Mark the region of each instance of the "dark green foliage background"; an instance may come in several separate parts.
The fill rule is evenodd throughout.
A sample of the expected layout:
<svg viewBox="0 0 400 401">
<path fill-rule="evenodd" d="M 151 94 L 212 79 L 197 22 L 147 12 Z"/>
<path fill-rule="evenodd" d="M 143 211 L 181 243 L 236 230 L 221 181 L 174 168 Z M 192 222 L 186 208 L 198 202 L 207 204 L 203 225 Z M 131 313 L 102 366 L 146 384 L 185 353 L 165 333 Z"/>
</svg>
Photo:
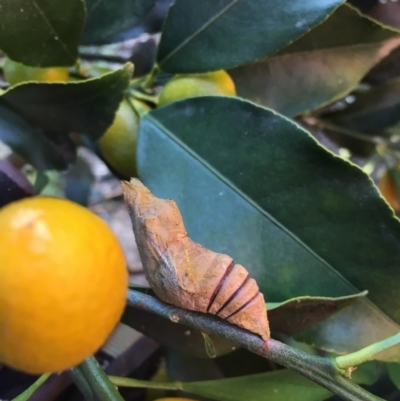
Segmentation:
<svg viewBox="0 0 400 401">
<path fill-rule="evenodd" d="M 75 163 L 77 144 L 70 139 L 73 132 L 101 156 L 95 144 L 112 122 L 123 96 L 140 96 L 154 105 L 158 82 L 165 83 L 172 74 L 199 73 L 227 69 L 235 83 L 239 97 L 206 97 L 186 99 L 152 111 L 141 120 L 137 152 L 140 179 L 159 197 L 174 199 L 178 203 L 190 236 L 210 249 L 232 255 L 256 279 L 266 299 L 273 335 L 312 353 L 324 351 L 339 353 L 354 351 L 400 331 L 400 223 L 368 175 L 356 165 L 336 155 L 343 146 L 368 158 L 352 160 L 362 165 L 375 160 L 393 165 L 397 162 L 400 113 L 400 70 L 396 64 L 400 43 L 400 30 L 366 16 L 344 0 L 290 0 L 283 2 L 268 0 L 174 0 L 165 19 L 153 70 L 157 85 L 145 85 L 153 80 L 132 80 L 133 65 L 118 53 L 112 60 L 118 64 L 111 72 L 93 69 L 86 75 L 79 62 L 91 48 L 99 58 L 104 56 L 96 45 L 107 43 L 141 24 L 158 3 L 154 0 L 35 0 L 0 0 L 0 49 L 12 59 L 35 67 L 69 66 L 75 79 L 65 83 L 28 82 L 9 87 L 5 81 L 0 93 L 0 140 L 39 172 L 35 189 L 29 188 L 7 169 L 1 170 L 0 196 L 9 201 L 36 193 L 47 183 L 44 174 L 50 170 L 64 171 L 73 163 L 79 180 L 79 161 Z M 257 360 L 240 352 L 231 353 L 233 345 L 222 339 L 208 338 L 218 359 L 202 361 L 193 375 L 207 381 L 195 382 L 184 375 L 183 360 L 195 365 L 198 357 L 208 358 L 203 335 L 198 331 L 188 338 L 185 327 L 128 307 L 122 321 L 168 347 L 168 364 L 185 391 L 218 400 L 323 400 L 331 395 L 328 391 L 293 372 L 268 366 L 257 369 Z M 400 387 L 400 346 L 377 356 L 377 360 L 359 369 L 354 381 L 370 385 L 380 377 L 391 378 L 394 386 Z M 69 182 L 68 193 L 81 200 Z M 331 135 L 343 135 L 338 146 Z M 204 377 L 209 366 L 213 375 Z M 89 177 L 88 168 L 81 173 Z"/>
</svg>

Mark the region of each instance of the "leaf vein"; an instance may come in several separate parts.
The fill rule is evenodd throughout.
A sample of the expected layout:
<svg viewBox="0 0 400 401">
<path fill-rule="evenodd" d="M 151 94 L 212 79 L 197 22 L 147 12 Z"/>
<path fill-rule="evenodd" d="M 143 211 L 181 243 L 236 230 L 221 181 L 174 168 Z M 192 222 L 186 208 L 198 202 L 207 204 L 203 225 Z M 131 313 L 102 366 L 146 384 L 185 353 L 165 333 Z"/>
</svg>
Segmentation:
<svg viewBox="0 0 400 401">
<path fill-rule="evenodd" d="M 191 42 L 204 31 L 215 22 L 224 16 L 226 13 L 240 2 L 243 0 L 233 0 L 231 4 L 227 6 L 218 13 L 199 29 L 187 38 L 178 46 L 162 60 L 159 64 L 160 67 L 165 63 L 182 49 Z"/>
<path fill-rule="evenodd" d="M 50 22 L 45 14 L 38 4 L 36 0 L 31 0 L 33 5 L 37 10 L 39 14 L 53 35 L 53 40 L 57 40 L 60 44 L 61 46 L 64 50 L 66 54 L 70 57 L 72 62 L 76 59 L 75 58 L 71 53 L 67 46 L 64 42 L 61 37 L 53 26 Z"/>
</svg>

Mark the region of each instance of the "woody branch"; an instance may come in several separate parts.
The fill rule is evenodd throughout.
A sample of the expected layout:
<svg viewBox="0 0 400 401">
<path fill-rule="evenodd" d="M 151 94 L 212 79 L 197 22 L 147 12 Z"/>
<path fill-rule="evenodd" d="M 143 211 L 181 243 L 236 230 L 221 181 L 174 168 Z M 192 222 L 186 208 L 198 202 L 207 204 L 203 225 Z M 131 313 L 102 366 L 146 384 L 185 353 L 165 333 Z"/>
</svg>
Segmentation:
<svg viewBox="0 0 400 401">
<path fill-rule="evenodd" d="M 346 400 L 351 401 L 377 401 L 382 399 L 370 393 L 352 382 L 344 376 L 344 372 L 337 366 L 334 359 L 310 355 L 271 338 L 266 341 L 262 340 L 259 336 L 223 321 L 211 315 L 189 311 L 164 303 L 156 298 L 130 289 L 127 301 L 129 305 L 142 310 L 150 312 L 170 320 L 207 333 L 221 337 L 239 346 L 297 372 L 326 388 Z"/>
</svg>

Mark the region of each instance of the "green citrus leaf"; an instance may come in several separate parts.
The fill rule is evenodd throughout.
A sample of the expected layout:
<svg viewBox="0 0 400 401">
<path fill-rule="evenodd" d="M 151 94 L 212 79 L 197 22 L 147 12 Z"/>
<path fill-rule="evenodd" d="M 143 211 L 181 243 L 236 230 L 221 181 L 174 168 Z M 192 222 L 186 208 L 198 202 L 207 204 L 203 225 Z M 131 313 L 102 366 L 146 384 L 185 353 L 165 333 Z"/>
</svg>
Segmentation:
<svg viewBox="0 0 400 401">
<path fill-rule="evenodd" d="M 164 25 L 157 58 L 157 62 L 163 71 L 174 73 L 205 72 L 215 70 L 230 68 L 267 56 L 286 46 L 322 22 L 344 0 L 325 0 L 316 2 L 311 0 L 278 2 L 271 0 L 223 0 L 212 2 L 207 2 L 195 0 L 176 0 L 170 9 Z"/>
<path fill-rule="evenodd" d="M 329 391 L 315 383 L 292 371 L 284 369 L 270 372 L 238 377 L 225 379 L 185 383 L 181 383 L 183 390 L 198 395 L 222 401 L 243 401 L 241 400 L 256 401 L 264 400 L 273 401 L 311 401 L 324 400 L 332 394 Z M 376 368 L 374 374 L 366 373 L 354 376 L 353 382 L 370 384 L 376 380 Z"/>
<path fill-rule="evenodd" d="M 33 1 L 17 0 L 0 0 L 0 48 L 12 59 L 28 65 L 44 67 L 57 66 L 67 66 L 75 64 L 78 54 L 78 45 L 85 18 L 85 10 L 83 0 L 37 0 Z"/>
<path fill-rule="evenodd" d="M 190 382 L 194 381 L 217 380 L 227 377 L 222 371 L 218 365 L 221 357 L 212 359 L 198 358 L 179 352 L 167 348 L 165 358 L 168 375 L 169 380 L 173 381 Z M 264 359 L 267 365 L 269 363 Z M 236 352 L 232 354 L 236 355 Z M 255 373 L 261 373 L 260 371 Z"/>
<path fill-rule="evenodd" d="M 374 383 L 379 379 L 381 372 L 381 363 L 376 361 L 369 361 L 357 366 L 357 369 L 352 372 L 351 379 L 354 382 L 358 384 L 372 385 Z"/>
<path fill-rule="evenodd" d="M 257 401 L 261 400 L 276 401 L 315 401 L 324 400 L 332 395 L 329 391 L 306 378 L 290 370 L 283 369 L 273 371 L 224 379 L 183 382 L 180 380 L 176 382 L 168 382 L 164 383 L 111 376 L 110 379 L 115 385 L 120 387 L 149 388 L 172 390 L 179 390 L 200 396 L 215 400 L 228 401 Z M 371 384 L 376 380 L 377 370 L 368 365 L 368 372 L 364 372 L 360 375 L 354 373 L 353 382 L 360 384 Z M 210 360 L 204 364 L 201 360 L 195 359 L 187 359 L 189 375 L 191 370 L 195 374 L 196 367 L 193 368 L 189 365 L 194 365 L 198 363 L 204 366 L 210 365 Z M 206 375 L 218 375 L 217 371 L 212 372 L 205 372 Z"/>
<path fill-rule="evenodd" d="M 289 335 L 293 335 L 309 328 L 326 319 L 366 295 L 366 292 L 358 294 L 335 298 L 313 297 L 298 297 L 279 303 L 267 303 L 267 308 L 271 331 L 276 332 L 280 332 Z"/>
<path fill-rule="evenodd" d="M 17 154 L 30 164 L 39 170 L 58 169 L 62 169 L 66 168 L 70 159 L 68 154 L 64 156 L 64 152 L 58 146 L 39 131 L 34 128 L 21 117 L 3 104 L 0 104 L 0 140 L 8 146 Z"/>
<path fill-rule="evenodd" d="M 380 84 L 400 76 L 400 47 L 397 47 L 386 57 L 380 62 L 369 72 L 365 78 L 366 81 L 375 84 Z"/>
<path fill-rule="evenodd" d="M 152 8 L 157 0 L 115 0 L 111 1 L 103 0 L 86 0 L 87 18 L 81 40 L 81 44 L 96 44 L 109 43 L 113 37 L 140 22 L 143 18 Z"/>
<path fill-rule="evenodd" d="M 76 160 L 65 173 L 63 178 L 65 183 L 64 188 L 66 198 L 84 206 L 88 206 L 89 202 L 89 198 L 94 184 L 95 178 L 92 172 L 91 166 L 88 164 L 87 160 L 80 156 L 78 156 Z"/>
<path fill-rule="evenodd" d="M 397 388 L 400 389 L 400 364 L 396 363 L 387 363 L 386 366 L 387 370 L 389 374 L 390 378 Z"/>
<path fill-rule="evenodd" d="M 381 134 L 385 129 L 394 125 L 400 121 L 400 79 L 399 78 L 381 85 L 372 87 L 368 92 L 361 93 L 356 95 L 356 100 L 345 109 L 341 111 L 328 115 L 327 118 L 335 123 L 359 132 L 374 134 Z"/>
<path fill-rule="evenodd" d="M 324 400 L 332 394 L 324 388 L 292 371 L 286 370 L 279 370 L 277 371 L 233 378 L 217 380 L 186 383 L 182 383 L 182 389 L 191 393 L 221 401 L 240 401 L 244 400 L 253 401 L 258 401 L 264 399 L 271 401 L 315 401 Z"/>
<path fill-rule="evenodd" d="M 229 71 L 236 85 L 238 95 L 274 109 L 286 115 L 291 116 L 314 109 L 331 102 L 349 93 L 370 69 L 400 44 L 400 36 L 399 32 L 383 26 L 364 16 L 345 3 L 337 9 L 328 19 L 314 29 L 292 44 L 270 57 Z"/>
<path fill-rule="evenodd" d="M 31 123 L 45 131 L 63 135 L 70 132 L 84 133 L 93 139 L 98 139 L 112 122 L 132 75 L 132 65 L 128 64 L 120 69 L 93 79 L 64 83 L 57 83 L 27 82 L 12 87 L 2 95 L 2 99 L 14 110 Z"/>
<path fill-rule="evenodd" d="M 34 194 L 37 195 L 44 191 L 50 182 L 50 179 L 48 175 L 44 172 L 40 170 L 36 170 L 36 175 L 34 178 Z"/>
<path fill-rule="evenodd" d="M 313 335 L 307 341 L 339 353 L 358 349 L 389 336 L 399 331 L 400 315 L 399 303 L 400 265 L 400 224 L 367 175 L 358 168 L 334 155 L 319 145 L 311 135 L 293 122 L 274 112 L 236 98 L 204 97 L 184 100 L 150 112 L 142 120 L 138 144 L 138 170 L 143 181 L 158 197 L 175 199 L 180 208 L 190 237 L 204 246 L 218 252 L 229 254 L 239 263 L 245 266 L 256 280 L 268 303 L 304 295 L 311 296 L 340 297 L 369 290 L 368 296 L 337 313 L 316 327 Z M 394 347 L 378 357 L 384 359 L 400 360 L 400 347 Z"/>
<path fill-rule="evenodd" d="M 4 206 L 11 202 L 33 195 L 33 187 L 21 171 L 13 166 L 12 164 L 4 160 L 0 160 L 0 207 Z"/>
</svg>

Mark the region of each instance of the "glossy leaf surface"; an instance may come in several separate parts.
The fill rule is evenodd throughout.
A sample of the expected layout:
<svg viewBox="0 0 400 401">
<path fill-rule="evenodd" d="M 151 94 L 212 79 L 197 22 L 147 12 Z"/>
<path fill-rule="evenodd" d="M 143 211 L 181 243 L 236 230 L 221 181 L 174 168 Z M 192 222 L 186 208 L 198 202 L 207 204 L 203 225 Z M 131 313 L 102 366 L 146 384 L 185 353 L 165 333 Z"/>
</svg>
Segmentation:
<svg viewBox="0 0 400 401">
<path fill-rule="evenodd" d="M 329 391 L 298 374 L 292 371 L 286 370 L 278 370 L 278 371 L 221 380 L 186 383 L 182 383 L 182 389 L 194 394 L 222 401 L 243 401 L 241 400 L 256 401 L 267 399 L 270 401 L 317 401 L 327 399 L 331 394 Z"/>
<path fill-rule="evenodd" d="M 273 401 L 315 401 L 327 399 L 331 394 L 328 390 L 290 370 L 283 369 L 279 370 L 244 376 L 224 379 L 195 381 L 188 382 L 184 381 L 161 383 L 125 378 L 111 377 L 112 382 L 118 386 L 180 390 L 210 399 L 225 401 L 240 401 L 244 400 L 255 401 L 267 399 Z M 371 375 L 355 375 L 354 380 L 355 383 L 360 383 L 371 384 Z M 188 363 L 196 363 L 196 360 L 188 361 Z"/>
<path fill-rule="evenodd" d="M 382 85 L 375 86 L 368 91 L 357 95 L 355 102 L 349 105 L 345 110 L 326 116 L 336 124 L 341 125 L 356 131 L 374 134 L 380 134 L 387 128 L 394 125 L 400 121 L 400 78 Z"/>
<path fill-rule="evenodd" d="M 252 400 L 257 401 L 266 399 L 269 401 L 311 401 L 324 400 L 332 394 L 324 388 L 292 371 L 284 369 L 270 372 L 218 380 L 206 381 L 187 383 L 182 383 L 182 389 L 197 395 L 208 397 L 216 400 L 227 401 Z M 364 372 L 360 374 L 354 375 L 353 379 L 355 383 L 371 384 L 376 378 L 371 374 Z"/>
<path fill-rule="evenodd" d="M 387 365 L 386 363 L 387 370 L 392 381 L 399 390 L 400 388 L 400 364 L 396 363 L 388 363 Z"/>
<path fill-rule="evenodd" d="M 28 65 L 45 67 L 54 66 L 69 66 L 74 64 L 78 55 L 78 44 L 85 18 L 85 10 L 83 0 L 37 0 L 33 1 L 17 0 L 0 0 L 0 49 L 7 53 L 10 58 Z"/>
<path fill-rule="evenodd" d="M 64 176 L 64 185 L 65 197 L 70 200 L 74 202 L 82 205 L 87 207 L 89 203 L 89 198 L 91 193 L 91 189 L 94 183 L 95 178 L 92 171 L 91 167 L 83 157 L 79 156 L 76 161 L 73 165 L 72 164 Z"/>
<path fill-rule="evenodd" d="M 128 64 L 122 68 L 99 77 L 79 82 L 57 83 L 43 83 L 29 82 L 13 86 L 3 94 L 2 99 L 14 110 L 31 123 L 46 131 L 62 134 L 73 132 L 85 133 L 93 139 L 99 138 L 113 121 L 114 115 L 122 99 L 132 74 L 132 65 Z"/>
<path fill-rule="evenodd" d="M 16 168 L 9 162 L 4 160 L 0 160 L 0 208 L 6 205 L 11 202 L 33 195 L 33 187 L 27 179 L 20 170 Z"/>
<path fill-rule="evenodd" d="M 138 149 L 139 172 L 143 181 L 156 196 L 175 199 L 181 211 L 189 234 L 194 240 L 215 251 L 228 254 L 247 268 L 263 292 L 267 302 L 276 302 L 302 295 L 335 297 L 353 294 L 365 289 L 369 291 L 368 299 L 361 300 L 331 317 L 319 326 L 307 341 L 338 352 L 358 349 L 399 331 L 400 311 L 397 307 L 400 281 L 400 224 L 367 176 L 359 169 L 322 148 L 308 133 L 286 118 L 269 110 L 235 98 L 204 97 L 185 100 L 151 112 L 142 120 Z M 400 346 L 386 352 L 381 358 L 400 360 Z"/>
<path fill-rule="evenodd" d="M 303 331 L 319 323 L 362 298 L 367 293 L 362 293 L 351 296 L 336 298 L 308 297 L 302 297 L 291 299 L 285 302 L 274 304 L 267 304 L 268 318 L 270 322 L 271 331 L 279 332 L 289 335 L 293 335 Z"/>
<path fill-rule="evenodd" d="M 284 47 L 301 36 L 320 23 L 338 6 L 343 2 L 342 0 L 302 1 L 290 0 L 278 3 L 272 0 L 176 0 L 171 7 L 164 25 L 157 60 L 159 65 L 164 72 L 177 73 L 203 72 L 234 67 L 269 55 Z"/>
<path fill-rule="evenodd" d="M 68 161 L 68 156 L 64 157 L 63 152 L 53 143 L 46 138 L 42 133 L 31 126 L 22 118 L 3 104 L 0 107 L 0 140 L 11 148 L 17 154 L 33 166 L 39 170 L 56 169 L 63 169 L 67 167 Z"/>
<path fill-rule="evenodd" d="M 111 38 L 140 22 L 143 17 L 150 11 L 156 0 L 114 0 L 110 1 L 106 0 L 86 0 L 87 14 L 87 18 L 81 40 L 81 44 L 95 44 L 108 43 Z"/>
<path fill-rule="evenodd" d="M 327 20 L 298 40 L 270 57 L 229 71 L 236 85 L 238 95 L 274 109 L 286 115 L 291 116 L 314 109 L 342 97 L 351 91 L 370 69 L 400 44 L 399 32 L 384 27 L 362 15 L 356 10 L 346 4 L 339 7 Z"/>
</svg>

